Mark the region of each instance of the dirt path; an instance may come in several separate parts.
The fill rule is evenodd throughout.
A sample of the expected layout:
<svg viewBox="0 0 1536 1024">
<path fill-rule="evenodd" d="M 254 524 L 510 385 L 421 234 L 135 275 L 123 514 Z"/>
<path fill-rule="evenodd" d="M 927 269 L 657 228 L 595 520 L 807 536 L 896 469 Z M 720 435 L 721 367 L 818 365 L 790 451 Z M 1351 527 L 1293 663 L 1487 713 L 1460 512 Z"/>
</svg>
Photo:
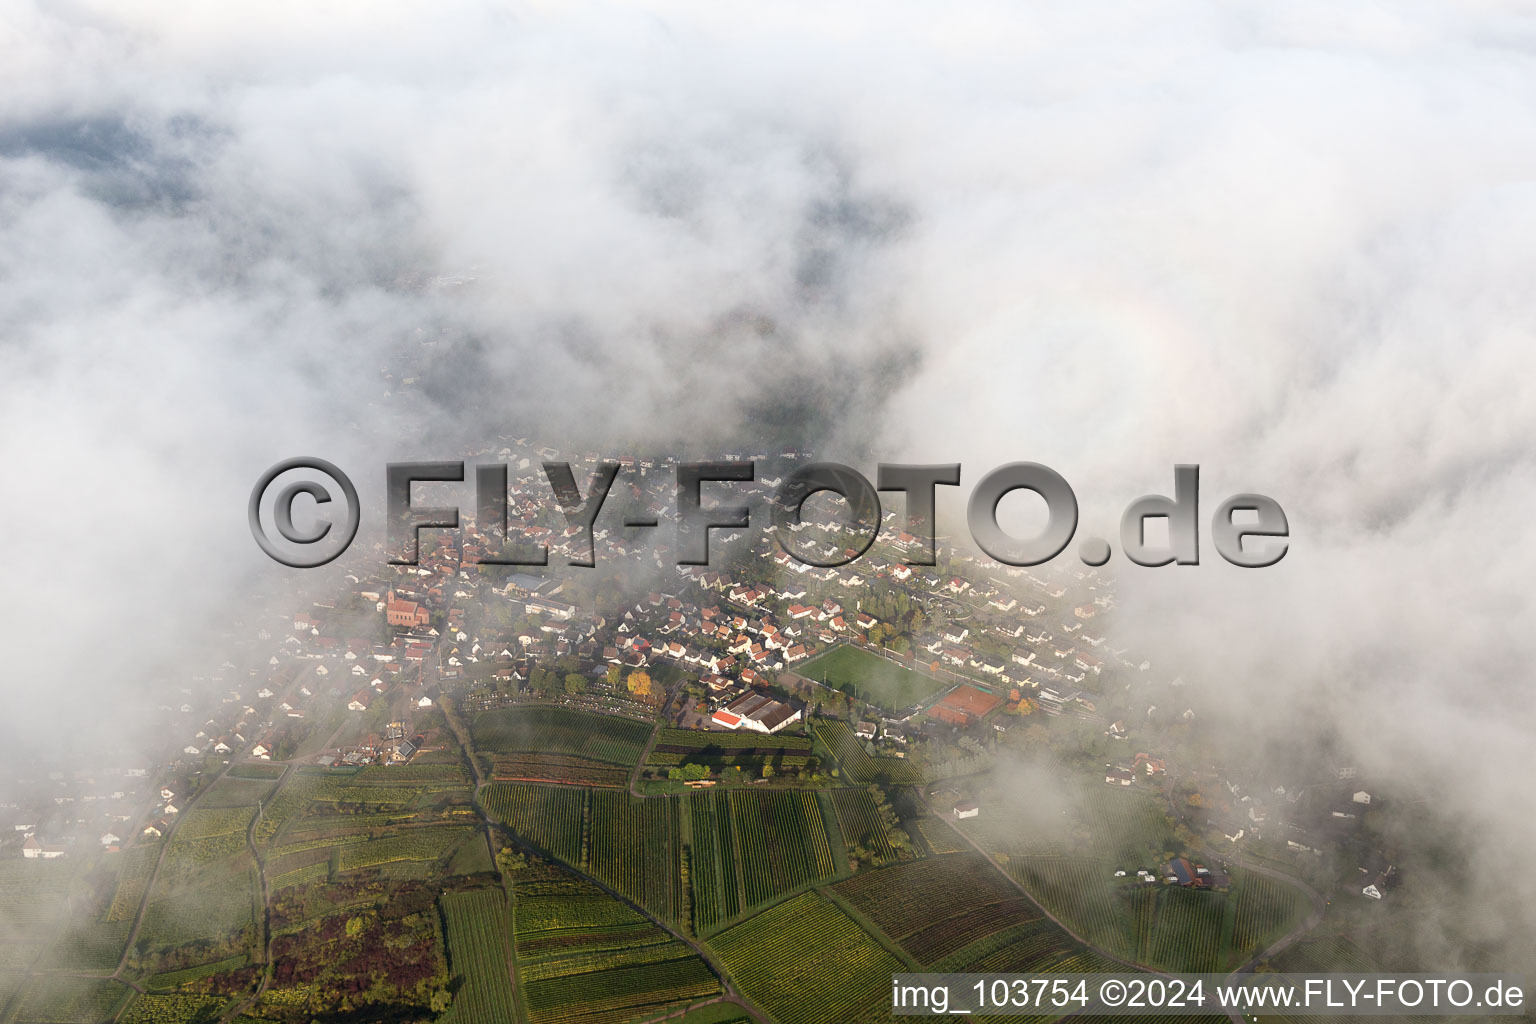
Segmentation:
<svg viewBox="0 0 1536 1024">
<path fill-rule="evenodd" d="M 258 801 L 258 812 L 246 830 L 246 842 L 256 864 L 263 908 L 261 924 L 261 960 L 263 967 L 262 974 L 255 991 L 220 1014 L 218 1021 L 223 1022 L 228 1021 L 244 1013 L 256 1004 L 271 984 L 273 971 L 270 881 L 267 876 L 265 861 L 255 843 L 254 830 L 262 818 L 267 800 Z M 283 764 L 283 772 L 277 779 L 268 799 L 275 797 L 289 778 L 294 768 L 292 762 Z"/>
<path fill-rule="evenodd" d="M 653 727 L 645 745 L 638 756 L 636 764 L 630 774 L 628 786 L 630 795 L 636 798 L 645 799 L 647 795 L 640 792 L 638 783 L 641 772 L 656 744 L 661 730 L 666 727 L 667 718 L 671 707 L 682 687 L 682 681 L 678 679 L 668 691 L 667 699 L 659 710 L 655 718 Z"/>
<path fill-rule="evenodd" d="M 209 783 L 199 789 L 180 811 L 161 837 L 159 853 L 146 884 L 118 965 L 111 975 L 113 979 L 138 988 L 122 976 L 127 967 L 128 959 L 141 930 L 149 902 L 175 833 L 188 812 L 221 780 L 227 775 L 236 762 L 231 760 Z"/>
<path fill-rule="evenodd" d="M 1308 885 L 1295 877 L 1271 868 L 1240 859 L 1236 862 L 1242 870 L 1270 877 L 1301 889 L 1307 895 L 1312 907 L 1307 919 L 1231 972 L 1235 974 L 1250 972 L 1258 962 L 1271 958 L 1301 939 L 1320 924 L 1325 912 L 1326 902 L 1322 896 Z"/>
<path fill-rule="evenodd" d="M 440 704 L 445 719 L 471 769 L 474 782 L 472 793 L 472 804 L 480 818 L 484 836 L 493 864 L 496 863 L 497 848 L 494 839 L 494 827 L 497 823 L 487 812 L 482 801 L 482 790 L 488 781 L 484 776 L 473 746 L 469 731 L 460 718 L 453 700 L 446 697 Z M 514 994 L 514 1005 L 520 1019 L 527 1019 L 516 960 L 511 923 L 514 899 L 511 882 L 498 868 L 508 906 L 509 926 L 505 949 L 505 963 Z"/>
</svg>

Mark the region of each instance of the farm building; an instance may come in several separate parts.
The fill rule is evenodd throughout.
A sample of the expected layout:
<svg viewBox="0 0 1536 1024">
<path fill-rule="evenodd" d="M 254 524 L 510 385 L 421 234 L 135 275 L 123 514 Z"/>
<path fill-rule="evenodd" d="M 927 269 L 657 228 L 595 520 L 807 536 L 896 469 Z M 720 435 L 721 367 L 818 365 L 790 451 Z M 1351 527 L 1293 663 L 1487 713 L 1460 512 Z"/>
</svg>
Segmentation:
<svg viewBox="0 0 1536 1024">
<path fill-rule="evenodd" d="M 953 808 L 956 818 L 961 819 L 975 818 L 979 816 L 979 804 L 973 801 L 963 801 L 955 804 Z"/>
<path fill-rule="evenodd" d="M 55 859 L 65 856 L 66 850 L 62 846 L 42 844 L 35 836 L 28 836 L 23 845 L 23 856 L 28 859 Z"/>
<path fill-rule="evenodd" d="M 1178 857 L 1169 861 L 1167 867 L 1167 877 L 1183 887 L 1205 889 L 1226 889 L 1230 881 L 1225 873 L 1211 869 L 1202 864 L 1191 862 L 1187 857 Z"/>
<path fill-rule="evenodd" d="M 713 724 L 730 729 L 748 729 L 766 733 L 774 733 L 788 725 L 801 719 L 801 711 L 767 696 L 754 691 L 743 694 L 715 712 L 711 720 Z"/>
<path fill-rule="evenodd" d="M 1105 782 L 1112 785 L 1129 786 L 1135 781 L 1135 773 L 1130 769 L 1122 767 L 1106 767 L 1105 776 Z"/>
</svg>

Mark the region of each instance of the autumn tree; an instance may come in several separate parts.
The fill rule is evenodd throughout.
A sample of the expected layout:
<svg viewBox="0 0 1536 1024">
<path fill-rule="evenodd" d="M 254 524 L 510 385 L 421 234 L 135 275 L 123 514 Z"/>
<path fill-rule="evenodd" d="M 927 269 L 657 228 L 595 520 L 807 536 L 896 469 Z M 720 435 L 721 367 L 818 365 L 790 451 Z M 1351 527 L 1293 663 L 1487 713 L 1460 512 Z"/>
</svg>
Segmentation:
<svg viewBox="0 0 1536 1024">
<path fill-rule="evenodd" d="M 654 685 L 651 676 L 643 670 L 637 670 L 629 675 L 626 682 L 629 692 L 644 700 L 652 700 L 654 696 Z"/>
</svg>

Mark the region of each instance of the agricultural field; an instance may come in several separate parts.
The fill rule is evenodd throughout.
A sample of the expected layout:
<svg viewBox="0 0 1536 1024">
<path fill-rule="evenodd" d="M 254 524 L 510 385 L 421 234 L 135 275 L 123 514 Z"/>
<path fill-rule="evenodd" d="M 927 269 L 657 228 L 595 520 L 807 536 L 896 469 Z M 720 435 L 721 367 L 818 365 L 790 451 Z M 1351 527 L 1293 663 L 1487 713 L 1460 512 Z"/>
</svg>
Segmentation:
<svg viewBox="0 0 1536 1024">
<path fill-rule="evenodd" d="M 587 863 L 591 875 L 664 920 L 676 920 L 681 914 L 679 802 L 672 799 L 637 799 L 624 792 L 605 790 L 592 792 Z"/>
<path fill-rule="evenodd" d="M 299 769 L 293 773 L 271 798 L 264 808 L 261 816 L 255 823 L 252 830 L 253 839 L 259 847 L 273 841 L 278 831 L 292 818 L 302 814 L 311 801 L 328 790 L 328 780 L 323 770 L 315 769 Z"/>
<path fill-rule="evenodd" d="M 847 847 L 861 846 L 873 853 L 873 860 L 866 866 L 883 866 L 901 860 L 901 854 L 891 843 L 875 797 L 867 789 L 835 789 L 829 795 L 835 810 L 839 827 Z"/>
<path fill-rule="evenodd" d="M 935 970 L 975 973 L 1075 973 L 1120 972 L 1127 970 L 1123 965 L 1102 956 L 1079 943 L 1048 919 L 1043 918 L 1006 929 L 978 942 L 971 943 L 936 965 Z"/>
<path fill-rule="evenodd" d="M 478 713 L 471 725 L 472 740 L 477 750 L 494 754 L 543 753 L 570 755 L 627 767 L 635 765 L 651 733 L 650 724 L 636 720 L 559 707 L 537 706 L 516 706 Z"/>
<path fill-rule="evenodd" d="M 272 856 L 281 856 L 310 845 L 334 845 L 369 837 L 365 833 L 406 825 L 470 826 L 478 820 L 470 801 L 472 782 L 466 767 L 456 764 L 377 766 L 348 769 L 299 768 L 266 803 L 251 832 L 258 846 L 276 846 Z"/>
<path fill-rule="evenodd" d="M 760 770 L 765 763 L 777 771 L 804 768 L 811 759 L 812 741 L 808 736 L 780 735 L 666 728 L 659 733 L 656 743 L 646 761 L 647 767 L 668 768 L 688 763 L 704 764 L 717 772 L 726 767 L 737 766 L 747 770 Z"/>
<path fill-rule="evenodd" d="M 1339 972 L 1364 973 L 1376 972 L 1383 969 L 1376 960 L 1349 939 L 1341 935 L 1327 935 L 1307 938 L 1290 947 L 1272 961 L 1272 965 L 1279 971 L 1298 973 L 1316 973 Z"/>
<path fill-rule="evenodd" d="M 675 921 L 682 913 L 680 804 L 673 798 L 638 799 L 621 790 L 605 789 L 592 790 L 513 783 L 495 783 L 484 788 L 484 802 L 488 812 L 535 846 L 568 865 L 588 870 L 595 877 L 662 918 Z"/>
<path fill-rule="evenodd" d="M 0 914 L 9 926 L 0 940 L 0 971 L 24 969 L 32 964 L 53 937 L 68 908 L 70 887 L 76 875 L 77 866 L 66 861 L 41 861 L 17 859 L 0 863 Z"/>
<path fill-rule="evenodd" d="M 174 971 L 165 972 L 151 976 L 144 985 L 152 992 L 166 993 L 172 992 L 178 988 L 217 974 L 237 970 L 247 964 L 250 958 L 244 954 L 230 958 Z"/>
<path fill-rule="evenodd" d="M 623 787 L 628 784 L 629 768 L 573 755 L 545 753 L 494 754 L 491 764 L 491 778 L 496 781 L 554 783 L 607 787 Z"/>
<path fill-rule="evenodd" d="M 130 921 L 110 922 L 84 921 L 76 920 L 64 929 L 44 955 L 43 962 L 53 969 L 86 972 L 111 972 L 116 969 L 126 946 L 130 925 Z"/>
<path fill-rule="evenodd" d="M 675 1020 L 677 1024 L 754 1024 L 753 1018 L 739 1004 L 723 1001 L 691 1010 Z"/>
<path fill-rule="evenodd" d="M 249 806 L 253 807 L 270 796 L 274 788 L 274 779 L 250 779 L 227 775 L 215 782 L 207 791 L 198 797 L 197 805 L 199 809 Z"/>
<path fill-rule="evenodd" d="M 420 792 L 435 793 L 469 788 L 473 782 L 470 773 L 462 764 L 446 764 L 371 765 L 360 768 L 346 780 L 341 790 L 340 799 L 362 795 L 381 788 L 410 789 Z"/>
<path fill-rule="evenodd" d="M 558 859 L 573 865 L 581 865 L 585 847 L 584 839 L 590 791 L 577 788 L 542 786 L 519 783 L 491 783 L 482 789 L 482 800 L 488 814 L 509 827 L 521 837 Z"/>
<path fill-rule="evenodd" d="M 738 878 L 736 843 L 728 801 L 723 792 L 706 790 L 692 793 L 688 798 L 691 838 L 689 853 L 689 873 L 692 919 L 694 934 L 706 934 L 720 924 L 737 916 L 743 907 Z"/>
<path fill-rule="evenodd" d="M 880 870 L 862 872 L 833 886 L 832 890 L 895 941 L 918 963 L 931 966 L 973 943 L 1011 927 L 1042 919 L 1040 911 L 978 854 L 958 854 L 915 861 Z"/>
<path fill-rule="evenodd" d="M 1106 868 L 1096 862 L 1067 858 L 1012 858 L 1005 865 L 1006 870 L 1046 909 L 1089 943 L 1118 955 L 1132 957 L 1135 951 L 1132 933 L 1133 921 L 1129 906 L 1121 902 Z"/>
<path fill-rule="evenodd" d="M 1229 954 L 1237 961 L 1245 960 L 1262 951 L 1266 946 L 1305 919 L 1310 909 L 1309 900 L 1303 891 L 1280 880 L 1253 872 L 1242 872 L 1236 876 L 1235 892 L 1236 904 Z"/>
<path fill-rule="evenodd" d="M 234 765 L 227 772 L 228 777 L 239 779 L 250 779 L 274 781 L 282 776 L 285 769 L 283 765 L 274 764 L 258 761 L 253 761 Z"/>
<path fill-rule="evenodd" d="M 466 827 L 435 827 L 397 828 L 381 838 L 339 847 L 336 863 L 338 873 L 401 861 L 436 861 L 444 859 L 472 831 Z"/>
<path fill-rule="evenodd" d="M 111 1018 L 132 991 L 119 982 L 103 979 L 83 979 L 41 975 L 35 977 L 26 985 L 10 1018 L 16 1024 L 99 1024 Z"/>
<path fill-rule="evenodd" d="M 160 851 L 159 845 L 138 845 L 120 852 L 119 874 L 113 897 L 106 915 L 107 922 L 129 921 L 136 914 Z"/>
<path fill-rule="evenodd" d="M 253 925 L 255 880 L 253 865 L 247 857 L 241 870 L 202 873 L 196 885 L 157 886 L 146 909 L 140 933 L 140 945 L 149 950 L 164 950 L 198 941 L 229 940 Z"/>
<path fill-rule="evenodd" d="M 77 872 L 78 864 L 67 861 L 25 860 L 18 858 L 0 863 L 0 907 L 7 922 L 15 926 L 35 927 L 46 924 L 57 917 L 67 901 L 70 886 Z"/>
<path fill-rule="evenodd" d="M 755 906 L 807 884 L 833 877 L 846 866 L 846 856 L 840 848 L 834 855 L 834 838 L 829 834 L 818 796 L 810 792 L 747 790 L 726 793 L 737 847 L 744 906 Z"/>
<path fill-rule="evenodd" d="M 1102 863 L 1082 859 L 1055 857 L 1010 858 L 1004 867 L 1046 908 L 1086 940 L 1110 952 L 1163 971 L 1214 972 L 1238 965 L 1304 918 L 1310 906 L 1304 894 L 1292 885 L 1255 874 L 1239 874 L 1232 892 L 1187 889 L 1166 885 L 1144 886 L 1115 879 Z"/>
<path fill-rule="evenodd" d="M 514 881 L 514 933 L 519 975 L 529 1024 L 610 1024 L 661 1015 L 673 1004 L 706 998 L 719 992 L 719 982 L 707 965 L 685 945 L 631 907 L 570 872 L 550 865 L 519 870 Z"/>
<path fill-rule="evenodd" d="M 0 971 L 0 1009 L 7 1005 L 28 980 L 28 976 L 24 973 L 17 971 Z"/>
<path fill-rule="evenodd" d="M 780 1024 L 820 1024 L 827 1021 L 854 1024 L 889 1019 L 891 974 L 909 969 L 833 903 L 815 892 L 804 892 L 717 934 L 708 943 L 746 996 L 764 1008 Z"/>
<path fill-rule="evenodd" d="M 449 962 L 457 986 L 447 1013 L 440 1019 L 443 1024 L 501 1024 L 515 1020 L 515 999 L 509 971 L 507 897 L 501 888 L 486 888 L 444 896 L 440 902 L 446 926 Z"/>
<path fill-rule="evenodd" d="M 798 675 L 851 694 L 872 704 L 891 710 L 899 710 L 919 704 L 944 688 L 947 684 L 889 661 L 872 652 L 848 645 L 840 645 L 806 663 L 797 670 Z"/>
<path fill-rule="evenodd" d="M 831 878 L 846 871 L 847 857 L 836 834 L 830 830 L 818 794 L 801 791 L 745 790 L 705 790 L 689 796 L 691 839 L 689 861 L 694 927 L 702 935 L 749 908 L 777 898 L 800 887 Z"/>
<path fill-rule="evenodd" d="M 925 780 L 919 766 L 905 759 L 883 756 L 872 756 L 865 749 L 863 744 L 847 723 L 839 720 L 816 720 L 814 727 L 817 737 L 826 745 L 838 762 L 844 777 L 850 782 L 861 785 L 876 782 L 886 785 L 919 784 Z"/>
<path fill-rule="evenodd" d="M 272 892 L 330 878 L 330 856 L 328 855 L 318 861 L 290 868 L 281 872 L 269 874 L 269 887 Z"/>
<path fill-rule="evenodd" d="M 324 803 L 310 804 L 309 813 L 289 819 L 281 830 L 279 850 L 286 850 L 291 847 L 314 841 L 337 841 L 354 833 L 360 833 L 418 820 L 420 816 L 409 808 L 401 808 L 393 812 L 358 813 L 352 814 L 324 813 L 334 805 Z"/>
<path fill-rule="evenodd" d="M 138 997 L 120 1019 L 120 1024 L 189 1024 L 193 1022 L 212 1021 L 229 1000 L 221 996 L 190 993 L 149 993 Z"/>
<path fill-rule="evenodd" d="M 200 806 L 184 813 L 176 825 L 174 836 L 175 842 L 185 842 L 244 833 L 255 817 L 256 811 L 255 806 L 237 806 L 207 808 Z"/>
<path fill-rule="evenodd" d="M 1139 946 L 1144 946 L 1137 957 L 1139 961 L 1158 968 L 1178 972 L 1216 972 L 1226 957 L 1226 937 L 1223 926 L 1228 895 L 1166 886 L 1149 893 L 1137 893 L 1138 897 L 1151 896 L 1151 910 L 1149 927 L 1143 929 L 1143 914 L 1137 917 Z"/>
<path fill-rule="evenodd" d="M 923 817 L 912 820 L 911 824 L 914 834 L 933 855 L 940 855 L 962 852 L 970 848 L 949 824 L 941 819 L 930 817 Z"/>
</svg>

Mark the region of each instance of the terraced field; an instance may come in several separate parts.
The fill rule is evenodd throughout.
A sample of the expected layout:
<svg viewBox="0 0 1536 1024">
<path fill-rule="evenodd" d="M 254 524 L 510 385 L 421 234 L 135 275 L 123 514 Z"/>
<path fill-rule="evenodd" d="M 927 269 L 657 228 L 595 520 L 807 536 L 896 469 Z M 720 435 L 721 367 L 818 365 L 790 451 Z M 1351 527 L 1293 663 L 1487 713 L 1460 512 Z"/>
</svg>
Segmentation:
<svg viewBox="0 0 1536 1024">
<path fill-rule="evenodd" d="M 693 951 L 631 907 L 570 872 L 553 866 L 528 868 L 517 873 L 514 888 L 514 935 L 519 976 L 529 1024 L 610 1024 L 661 1015 L 669 1006 L 708 997 L 719 991 L 718 979 Z"/>
<path fill-rule="evenodd" d="M 970 848 L 948 823 L 936 818 L 923 817 L 911 822 L 915 833 L 934 855 L 938 855 L 962 852 Z"/>
<path fill-rule="evenodd" d="M 591 794 L 590 850 L 587 858 L 589 874 L 665 920 L 677 920 L 681 911 L 681 887 L 679 881 L 679 804 L 676 800 L 637 799 L 624 792 L 602 789 Z"/>
<path fill-rule="evenodd" d="M 344 846 L 338 850 L 336 865 L 338 871 L 348 871 L 401 861 L 436 861 L 444 858 L 472 832 L 466 827 L 424 827 L 397 830 L 381 838 Z"/>
<path fill-rule="evenodd" d="M 779 1024 L 822 1024 L 831 1020 L 846 1024 L 889 1020 L 891 974 L 908 969 L 837 906 L 816 892 L 806 891 L 719 933 L 708 942 L 747 997 L 766 1009 Z"/>
<path fill-rule="evenodd" d="M 516 1019 L 514 992 L 509 971 L 508 922 L 506 893 L 498 887 L 446 895 L 440 900 L 446 931 L 450 966 L 456 980 L 461 982 L 455 990 L 448 1012 L 440 1020 L 441 1024 L 503 1024 Z"/>
<path fill-rule="evenodd" d="M 118 879 L 112 900 L 105 919 L 110 922 L 129 921 L 136 914 L 159 852 L 158 844 L 133 846 L 117 855 L 120 859 Z"/>
<path fill-rule="evenodd" d="M 725 794 L 715 791 L 698 791 L 688 797 L 692 844 L 689 850 L 692 922 L 695 934 L 706 934 L 723 922 L 737 916 L 742 908 L 735 835 L 728 801 Z"/>
<path fill-rule="evenodd" d="M 577 788 L 540 786 L 522 783 L 492 783 L 482 789 L 482 801 L 488 813 L 549 854 L 569 864 L 582 864 L 585 847 L 584 838 L 590 792 Z"/>
<path fill-rule="evenodd" d="M 1298 888 L 1265 875 L 1245 871 L 1236 885 L 1236 911 L 1230 951 L 1233 958 L 1240 961 L 1250 958 L 1279 936 L 1284 934 L 1307 916 L 1310 904 L 1306 894 Z"/>
<path fill-rule="evenodd" d="M 917 765 L 905 759 L 870 755 L 864 748 L 863 743 L 846 723 L 839 720 L 819 719 L 813 724 L 816 734 L 836 758 L 843 775 L 848 781 L 860 785 L 876 782 L 886 785 L 904 785 L 919 784 L 924 781 L 923 774 Z"/>
<path fill-rule="evenodd" d="M 928 858 L 875 871 L 861 872 L 831 888 L 900 945 L 903 950 L 922 965 L 934 965 L 967 946 L 1013 926 L 1043 919 L 1037 908 L 977 853 Z"/>
<path fill-rule="evenodd" d="M 731 766 L 739 766 L 745 769 L 760 769 L 765 763 L 778 770 L 800 768 L 807 764 L 811 756 L 812 740 L 806 736 L 782 735 L 767 735 L 745 732 L 727 732 L 666 728 L 661 731 L 645 764 L 654 767 L 669 767 L 689 763 L 706 764 L 714 771 Z"/>
<path fill-rule="evenodd" d="M 229 1001 L 223 997 L 190 993 L 151 993 L 137 997 L 120 1020 L 120 1024 L 188 1024 L 215 1019 L 219 1010 Z"/>
<path fill-rule="evenodd" d="M 1013 858 L 1005 866 L 1009 874 L 1020 882 L 1044 907 L 1092 944 L 1121 956 L 1134 957 L 1131 916 L 1115 899 L 1107 880 L 1108 870 L 1096 862 L 1065 858 Z"/>
<path fill-rule="evenodd" d="M 158 878 L 141 925 L 140 940 L 147 948 L 166 948 L 233 935 L 250 926 L 254 919 L 255 865 L 247 853 L 236 858 L 202 867 L 187 879 L 175 884 L 168 883 L 164 871 Z"/>
<path fill-rule="evenodd" d="M 1168 886 L 1155 891 L 1156 908 L 1144 962 L 1162 969 L 1179 972 L 1216 972 L 1225 958 L 1226 944 L 1223 923 L 1227 895 Z"/>
<path fill-rule="evenodd" d="M 33 978 L 23 990 L 11 1019 L 16 1024 L 97 1024 L 110 1019 L 132 990 L 117 982 L 103 979 L 81 979 L 41 975 Z"/>
<path fill-rule="evenodd" d="M 622 787 L 628 784 L 629 771 L 627 767 L 580 756 L 543 752 L 495 755 L 492 760 L 491 778 L 497 781 L 542 782 L 597 786 Z"/>
<path fill-rule="evenodd" d="M 884 824 L 881 819 L 875 797 L 865 789 L 836 789 L 830 793 L 840 830 L 847 846 L 861 845 L 875 854 L 873 866 L 882 866 L 899 860 L 898 851 L 890 844 Z"/>
<path fill-rule="evenodd" d="M 769 901 L 802 885 L 832 877 L 846 867 L 846 854 L 835 853 L 816 794 L 800 791 L 739 790 L 726 793 L 737 852 L 743 906 L 750 906 Z"/>
</svg>

